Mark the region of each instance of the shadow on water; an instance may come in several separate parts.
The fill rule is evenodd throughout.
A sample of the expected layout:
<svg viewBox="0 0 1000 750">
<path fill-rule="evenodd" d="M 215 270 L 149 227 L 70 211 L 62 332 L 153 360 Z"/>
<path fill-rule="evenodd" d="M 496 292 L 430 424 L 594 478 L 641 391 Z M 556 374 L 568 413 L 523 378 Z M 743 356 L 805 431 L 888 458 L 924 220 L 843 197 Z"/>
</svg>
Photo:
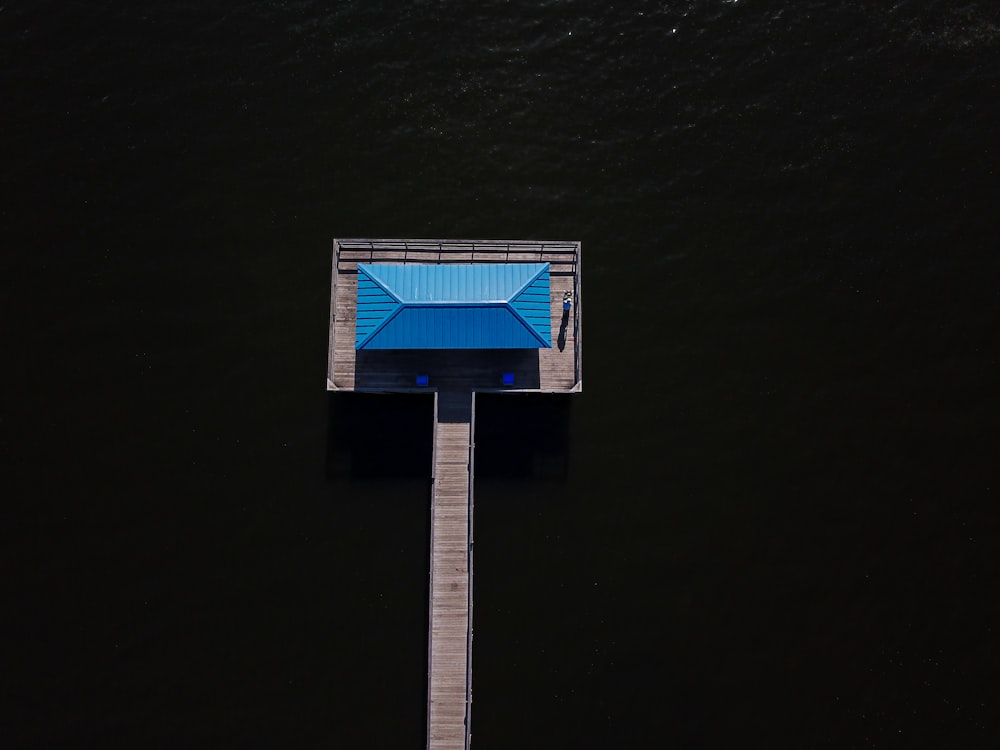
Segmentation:
<svg viewBox="0 0 1000 750">
<path fill-rule="evenodd" d="M 475 470 L 477 478 L 541 478 L 559 480 L 567 478 L 569 466 L 569 425 L 572 396 L 539 394 L 478 394 L 476 398 L 476 437 Z"/>
<path fill-rule="evenodd" d="M 432 395 L 331 393 L 328 402 L 326 473 L 328 478 L 373 479 L 430 479 L 433 453 L 433 400 Z M 475 473 L 480 478 L 528 478 L 563 479 L 568 475 L 570 396 L 533 394 L 476 394 L 476 442 Z"/>
<path fill-rule="evenodd" d="M 328 478 L 348 477 L 352 479 L 429 479 L 431 474 L 433 429 L 433 395 L 330 393 L 328 402 L 326 471 Z"/>
</svg>

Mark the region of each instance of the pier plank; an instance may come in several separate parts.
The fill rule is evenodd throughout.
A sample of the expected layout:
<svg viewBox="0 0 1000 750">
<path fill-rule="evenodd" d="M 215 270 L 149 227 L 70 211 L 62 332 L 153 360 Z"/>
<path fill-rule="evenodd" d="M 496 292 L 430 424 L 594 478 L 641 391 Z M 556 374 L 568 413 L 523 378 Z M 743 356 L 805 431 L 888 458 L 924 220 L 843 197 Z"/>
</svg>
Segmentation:
<svg viewBox="0 0 1000 750">
<path fill-rule="evenodd" d="M 428 702 L 428 747 L 442 750 L 468 748 L 471 699 L 471 588 L 470 539 L 472 424 L 472 391 L 438 392 L 436 399 L 434 439 L 434 477 L 432 498 Z"/>
<path fill-rule="evenodd" d="M 428 635 L 427 748 L 435 750 L 469 749 L 471 734 L 474 436 L 475 392 L 519 392 L 570 393 L 582 391 L 582 357 L 580 243 L 494 240 L 382 239 L 334 239 L 327 386 L 330 391 L 401 392 L 433 392 L 435 396 L 434 453 L 431 523 L 430 597 Z M 435 350 L 355 351 L 357 264 L 372 262 L 413 263 L 459 263 L 550 262 L 552 347 L 548 349 L 508 350 Z M 568 315 L 563 315 L 562 300 L 568 290 L 575 300 Z M 514 385 L 502 385 L 502 373 L 514 373 Z M 427 387 L 416 385 L 416 375 L 427 375 Z"/>
</svg>

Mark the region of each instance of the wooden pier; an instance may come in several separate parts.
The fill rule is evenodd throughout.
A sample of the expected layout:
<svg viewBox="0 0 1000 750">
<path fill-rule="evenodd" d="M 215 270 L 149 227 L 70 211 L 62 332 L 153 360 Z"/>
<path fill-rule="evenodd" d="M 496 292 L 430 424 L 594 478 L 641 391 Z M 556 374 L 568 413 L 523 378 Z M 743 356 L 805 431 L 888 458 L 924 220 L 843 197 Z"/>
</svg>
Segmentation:
<svg viewBox="0 0 1000 750">
<path fill-rule="evenodd" d="M 472 568 L 472 517 L 473 453 L 472 446 L 474 393 L 467 391 L 449 391 L 436 394 L 431 526 L 430 606 L 429 610 L 427 748 L 435 750 L 460 750 L 468 747 L 471 726 Z"/>
<path fill-rule="evenodd" d="M 336 239 L 334 243 L 327 390 L 333 391 L 433 393 L 435 398 L 432 478 L 430 588 L 428 645 L 427 746 L 429 750 L 468 749 L 471 741 L 474 436 L 476 392 L 579 393 L 582 389 L 582 353 L 580 243 L 531 241 Z M 413 350 L 355 350 L 358 263 L 427 264 L 520 263 L 550 263 L 552 347 L 539 349 Z M 567 314 L 563 309 L 563 295 L 571 292 L 574 304 Z M 513 383 L 503 381 L 502 375 L 513 376 Z"/>
</svg>

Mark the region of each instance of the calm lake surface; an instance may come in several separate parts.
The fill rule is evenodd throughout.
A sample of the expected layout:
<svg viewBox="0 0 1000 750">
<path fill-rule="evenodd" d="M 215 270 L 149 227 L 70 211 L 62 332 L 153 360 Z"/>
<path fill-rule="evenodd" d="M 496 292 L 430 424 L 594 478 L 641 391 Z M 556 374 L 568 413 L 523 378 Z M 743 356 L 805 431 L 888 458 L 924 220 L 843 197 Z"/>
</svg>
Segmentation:
<svg viewBox="0 0 1000 750">
<path fill-rule="evenodd" d="M 477 446 L 473 748 L 967 748 L 995 746 L 998 725 L 998 423 L 1000 8 L 985 1 L 592 3 L 297 2 L 51 3 L 0 6 L 0 159 L 4 389 L 0 422 L 1 733 L 4 747 L 284 747 L 419 748 L 424 747 L 431 405 L 428 397 L 330 397 L 325 390 L 331 239 L 336 236 L 568 239 L 583 242 L 584 394 L 564 399 L 513 397 L 480 401 Z"/>
</svg>

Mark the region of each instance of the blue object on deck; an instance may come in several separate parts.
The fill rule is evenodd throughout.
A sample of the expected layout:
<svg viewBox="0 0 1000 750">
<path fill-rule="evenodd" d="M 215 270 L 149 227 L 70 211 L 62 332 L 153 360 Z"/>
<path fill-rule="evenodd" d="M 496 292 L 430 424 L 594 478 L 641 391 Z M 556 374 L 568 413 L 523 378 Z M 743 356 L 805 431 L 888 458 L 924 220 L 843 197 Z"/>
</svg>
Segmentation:
<svg viewBox="0 0 1000 750">
<path fill-rule="evenodd" d="M 358 263 L 356 349 L 469 349 L 551 348 L 550 268 L 548 263 L 471 264 L 372 264 Z"/>
<path fill-rule="evenodd" d="M 427 374 L 418 374 L 416 377 L 416 384 L 419 386 L 427 386 L 429 382 L 429 378 Z"/>
<path fill-rule="evenodd" d="M 515 377 L 513 372 L 505 372 L 502 376 L 502 382 L 504 386 L 513 385 L 515 381 Z"/>
</svg>

